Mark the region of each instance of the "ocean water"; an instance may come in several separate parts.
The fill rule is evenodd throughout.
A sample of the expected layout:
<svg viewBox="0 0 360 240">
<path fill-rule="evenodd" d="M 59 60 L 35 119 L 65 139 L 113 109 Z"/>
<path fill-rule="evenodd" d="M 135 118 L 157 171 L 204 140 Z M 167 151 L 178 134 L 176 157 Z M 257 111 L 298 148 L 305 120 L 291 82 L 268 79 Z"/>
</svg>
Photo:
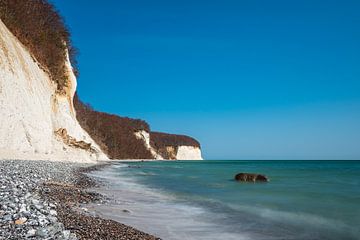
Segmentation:
<svg viewBox="0 0 360 240">
<path fill-rule="evenodd" d="M 220 161 L 131 162 L 125 163 L 117 163 L 98 172 L 92 173 L 92 175 L 106 182 L 107 186 L 100 191 L 116 199 L 116 203 L 95 207 L 96 211 L 105 217 L 114 219 L 165 239 L 313 239 L 360 239 L 360 161 Z M 239 172 L 262 173 L 270 178 L 270 183 L 240 183 L 233 180 L 234 175 Z"/>
</svg>

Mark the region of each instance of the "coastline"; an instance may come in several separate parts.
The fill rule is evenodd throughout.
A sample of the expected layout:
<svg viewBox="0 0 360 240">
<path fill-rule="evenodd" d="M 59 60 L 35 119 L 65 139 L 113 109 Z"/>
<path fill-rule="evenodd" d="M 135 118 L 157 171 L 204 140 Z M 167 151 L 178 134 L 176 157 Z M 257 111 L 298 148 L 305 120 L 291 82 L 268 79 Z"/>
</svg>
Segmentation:
<svg viewBox="0 0 360 240">
<path fill-rule="evenodd" d="M 138 229 L 165 239 L 269 239 L 358 239 L 359 231 L 356 225 L 358 204 L 350 197 L 358 194 L 358 181 L 353 180 L 360 166 L 345 162 L 273 161 L 206 161 L 196 164 L 187 161 L 121 162 L 87 174 L 103 184 L 93 190 L 110 198 L 105 205 L 91 204 L 87 206 L 91 211 L 104 218 L 121 222 Z M 268 184 L 241 183 L 234 181 L 232 177 L 240 169 L 268 174 L 272 181 Z M 312 201 L 315 193 L 318 201 Z M 312 178 L 312 183 L 303 180 Z M 331 198 L 337 201 L 326 201 Z M 348 183 L 345 187 L 344 182 Z"/>
<path fill-rule="evenodd" d="M 111 164 L 110 162 L 90 163 L 78 163 L 49 161 L 15 160 L 0 160 L 0 206 L 0 239 L 69 239 L 73 240 L 78 239 L 140 239 L 149 240 L 160 239 L 156 237 L 115 221 L 101 218 L 89 212 L 83 205 L 91 203 L 98 204 L 102 204 L 106 203 L 105 197 L 97 193 L 91 192 L 88 188 L 96 186 L 100 183 L 85 175 L 85 173 L 97 170 Z"/>
</svg>

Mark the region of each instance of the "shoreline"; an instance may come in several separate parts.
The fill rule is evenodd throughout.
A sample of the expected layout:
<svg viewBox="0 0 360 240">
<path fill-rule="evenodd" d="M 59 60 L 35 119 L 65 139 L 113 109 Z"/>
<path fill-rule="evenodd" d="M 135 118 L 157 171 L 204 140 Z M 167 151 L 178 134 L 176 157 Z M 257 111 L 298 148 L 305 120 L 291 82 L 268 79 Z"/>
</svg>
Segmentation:
<svg viewBox="0 0 360 240">
<path fill-rule="evenodd" d="M 22 160 L 0 160 L 0 239 L 67 239 L 71 240 L 80 239 L 134 239 L 154 240 L 158 238 L 116 221 L 101 218 L 89 212 L 83 205 L 91 203 L 96 204 L 106 204 L 106 197 L 92 191 L 88 188 L 98 186 L 99 182 L 85 174 L 89 172 L 96 171 L 113 163 L 109 162 L 86 163 Z"/>
</svg>

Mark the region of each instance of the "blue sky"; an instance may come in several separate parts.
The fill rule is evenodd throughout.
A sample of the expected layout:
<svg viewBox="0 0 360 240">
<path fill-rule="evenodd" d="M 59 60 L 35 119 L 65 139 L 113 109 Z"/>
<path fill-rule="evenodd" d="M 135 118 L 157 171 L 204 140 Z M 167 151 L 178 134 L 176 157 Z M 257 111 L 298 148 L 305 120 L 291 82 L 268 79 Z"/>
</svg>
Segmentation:
<svg viewBox="0 0 360 240">
<path fill-rule="evenodd" d="M 191 135 L 201 142 L 205 159 L 360 159 L 360 1 L 296 1 L 222 0 L 216 1 L 174 0 L 170 1 L 118 0 L 91 1 L 87 0 L 53 0 L 71 30 L 74 42 L 80 51 L 79 64 L 81 73 L 78 90 L 81 98 L 99 110 L 147 120 L 154 130 Z"/>
</svg>

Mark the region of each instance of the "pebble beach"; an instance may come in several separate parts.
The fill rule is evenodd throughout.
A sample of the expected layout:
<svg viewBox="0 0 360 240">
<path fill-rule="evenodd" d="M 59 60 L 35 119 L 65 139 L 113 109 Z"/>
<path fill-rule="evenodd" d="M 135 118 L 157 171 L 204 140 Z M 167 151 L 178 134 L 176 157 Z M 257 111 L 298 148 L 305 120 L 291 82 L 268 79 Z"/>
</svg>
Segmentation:
<svg viewBox="0 0 360 240">
<path fill-rule="evenodd" d="M 0 160 L 0 239 L 60 239 L 58 240 L 92 239 L 159 239 L 154 236 L 147 234 L 125 225 L 112 220 L 103 219 L 87 211 L 85 204 L 89 203 L 106 204 L 106 199 L 102 196 L 96 193 L 91 192 L 85 189 L 97 185 L 93 180 L 87 177 L 84 173 L 101 167 L 101 165 L 79 163 L 59 162 L 42 161 Z"/>
</svg>

